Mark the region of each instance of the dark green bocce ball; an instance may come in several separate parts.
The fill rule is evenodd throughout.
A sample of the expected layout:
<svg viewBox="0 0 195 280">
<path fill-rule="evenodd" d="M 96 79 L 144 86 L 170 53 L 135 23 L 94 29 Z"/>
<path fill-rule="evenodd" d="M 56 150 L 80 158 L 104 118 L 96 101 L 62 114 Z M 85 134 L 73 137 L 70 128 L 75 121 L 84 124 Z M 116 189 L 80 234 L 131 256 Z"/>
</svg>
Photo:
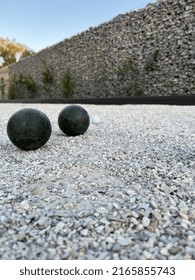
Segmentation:
<svg viewBox="0 0 195 280">
<path fill-rule="evenodd" d="M 23 150 L 35 150 L 43 146 L 47 142 L 50 137 L 51 133 L 51 125 L 50 121 L 46 115 L 37 109 L 26 108 L 18 111 L 11 116 L 7 124 L 7 133 L 10 140 L 14 145 Z"/>
<path fill-rule="evenodd" d="M 84 134 L 88 128 L 90 123 L 90 118 L 88 113 L 82 106 L 76 105 L 70 105 L 66 107 L 60 112 L 60 113 L 58 117 L 58 124 L 62 132 L 66 134 L 68 136 L 76 136 Z"/>
</svg>

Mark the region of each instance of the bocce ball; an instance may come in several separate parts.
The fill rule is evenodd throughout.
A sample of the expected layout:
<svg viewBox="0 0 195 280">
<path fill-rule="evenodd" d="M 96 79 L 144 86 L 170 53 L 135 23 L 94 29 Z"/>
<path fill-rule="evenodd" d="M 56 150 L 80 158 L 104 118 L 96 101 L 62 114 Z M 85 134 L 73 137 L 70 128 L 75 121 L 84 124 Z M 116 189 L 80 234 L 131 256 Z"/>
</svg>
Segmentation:
<svg viewBox="0 0 195 280">
<path fill-rule="evenodd" d="M 76 136 L 84 134 L 88 128 L 90 123 L 90 118 L 88 113 L 82 106 L 76 105 L 68 105 L 70 106 L 66 106 L 60 113 L 58 117 L 58 124 L 62 132 L 68 136 Z"/>
<path fill-rule="evenodd" d="M 7 124 L 7 133 L 10 140 L 14 145 L 23 150 L 35 150 L 41 147 L 47 142 L 50 137 L 52 129 L 51 130 L 51 125 L 50 121 L 46 115 L 40 111 L 36 109 L 29 108 L 25 108 L 18 111 L 11 116 Z"/>
</svg>

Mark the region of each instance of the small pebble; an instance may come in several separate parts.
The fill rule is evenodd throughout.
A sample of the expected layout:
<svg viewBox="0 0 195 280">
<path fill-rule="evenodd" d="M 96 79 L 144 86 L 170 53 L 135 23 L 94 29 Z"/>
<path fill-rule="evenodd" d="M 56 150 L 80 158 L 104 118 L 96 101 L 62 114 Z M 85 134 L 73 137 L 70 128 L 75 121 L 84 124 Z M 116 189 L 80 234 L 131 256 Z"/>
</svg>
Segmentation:
<svg viewBox="0 0 195 280">
<path fill-rule="evenodd" d="M 85 236 L 84 237 L 88 236 L 88 232 L 89 234 L 88 229 L 83 229 L 81 232 L 81 236 Z"/>
<path fill-rule="evenodd" d="M 57 235 L 65 226 L 64 222 L 59 222 L 56 226 L 54 230 L 54 231 Z"/>
<path fill-rule="evenodd" d="M 168 256 L 169 254 L 167 248 L 162 248 L 160 251 L 160 253 L 164 256 Z"/>
<path fill-rule="evenodd" d="M 119 243 L 115 243 L 112 249 L 113 252 L 119 252 L 121 249 L 121 245 Z"/>
<path fill-rule="evenodd" d="M 144 216 L 142 220 L 142 223 L 144 227 L 148 227 L 150 224 L 150 219 Z"/>
<path fill-rule="evenodd" d="M 25 239 L 26 239 L 26 233 L 22 231 L 20 231 L 17 236 L 17 240 L 21 241 Z"/>
</svg>

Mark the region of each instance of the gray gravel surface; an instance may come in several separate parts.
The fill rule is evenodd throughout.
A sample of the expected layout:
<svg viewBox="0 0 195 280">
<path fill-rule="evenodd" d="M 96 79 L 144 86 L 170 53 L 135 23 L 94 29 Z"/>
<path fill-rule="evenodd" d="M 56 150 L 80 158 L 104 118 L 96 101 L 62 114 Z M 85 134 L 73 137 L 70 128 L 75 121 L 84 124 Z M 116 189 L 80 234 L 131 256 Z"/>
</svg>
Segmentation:
<svg viewBox="0 0 195 280">
<path fill-rule="evenodd" d="M 160 259 L 195 259 L 195 106 L 140 105 L 106 106 L 88 105 L 82 105 L 89 113 L 91 120 L 95 120 L 84 135 L 75 137 L 67 137 L 60 130 L 57 123 L 58 113 L 67 105 L 59 104 L 0 104 L 0 259 Z M 9 141 L 6 130 L 7 121 L 12 114 L 18 110 L 25 107 L 35 108 L 44 112 L 49 118 L 52 124 L 52 134 L 46 145 L 35 151 L 21 151 Z"/>
</svg>

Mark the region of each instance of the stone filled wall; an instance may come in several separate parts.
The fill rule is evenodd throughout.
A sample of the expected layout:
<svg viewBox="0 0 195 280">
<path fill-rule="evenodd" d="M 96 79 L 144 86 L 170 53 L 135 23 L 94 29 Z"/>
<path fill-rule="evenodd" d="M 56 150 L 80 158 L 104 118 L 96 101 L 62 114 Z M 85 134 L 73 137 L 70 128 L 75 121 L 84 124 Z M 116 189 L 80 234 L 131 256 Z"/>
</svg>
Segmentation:
<svg viewBox="0 0 195 280">
<path fill-rule="evenodd" d="M 30 76 L 36 83 L 37 90 L 34 96 L 39 97 L 61 97 L 66 96 L 78 98 L 95 97 L 119 97 L 135 95 L 157 96 L 176 95 L 190 95 L 195 94 L 195 85 L 194 81 L 195 65 L 195 4 L 194 0 L 161 0 L 149 5 L 142 9 L 117 16 L 113 20 L 104 23 L 97 27 L 88 30 L 41 51 L 10 66 L 9 73 L 12 80 L 21 74 Z M 44 78 L 46 71 L 48 75 L 52 76 L 50 80 Z M 62 80 L 64 77 L 64 86 L 62 86 Z"/>
</svg>

